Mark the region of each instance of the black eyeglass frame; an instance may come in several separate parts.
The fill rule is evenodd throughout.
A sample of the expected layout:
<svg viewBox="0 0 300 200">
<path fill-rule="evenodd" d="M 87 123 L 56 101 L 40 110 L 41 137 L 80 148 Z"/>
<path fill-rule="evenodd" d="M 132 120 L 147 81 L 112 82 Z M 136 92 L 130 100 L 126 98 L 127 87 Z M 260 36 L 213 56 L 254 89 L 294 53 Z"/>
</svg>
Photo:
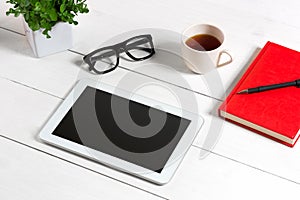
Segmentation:
<svg viewBox="0 0 300 200">
<path fill-rule="evenodd" d="M 152 36 L 149 34 L 144 34 L 146 35 L 141 35 L 130 38 L 120 43 L 95 50 L 88 54 L 83 57 L 84 62 L 86 62 L 89 66 L 89 70 L 92 71 L 96 72 L 98 74 L 104 74 L 112 71 L 118 67 L 120 58 L 120 53 L 121 53 L 125 52 L 132 60 L 137 61 L 141 61 L 147 59 L 151 57 L 155 54 L 154 45 L 152 40 Z M 116 61 L 115 66 L 109 69 L 102 71 L 97 70 L 95 67 L 94 68 L 97 58 L 96 56 L 93 60 L 94 55 L 100 52 L 106 50 L 110 50 L 114 51 L 116 57 Z M 138 58 L 132 55 L 129 51 L 129 50 L 133 50 L 131 49 L 138 49 L 146 51 L 150 54 L 145 56 L 144 57 Z M 140 38 L 144 38 L 148 40 L 142 44 L 141 41 L 138 41 L 129 45 L 128 44 L 130 41 L 135 40 Z M 143 44 L 147 43 L 148 41 L 150 45 L 150 48 L 147 48 L 137 47 L 137 45 Z M 108 56 L 112 56 L 110 55 L 105 55 Z"/>
</svg>

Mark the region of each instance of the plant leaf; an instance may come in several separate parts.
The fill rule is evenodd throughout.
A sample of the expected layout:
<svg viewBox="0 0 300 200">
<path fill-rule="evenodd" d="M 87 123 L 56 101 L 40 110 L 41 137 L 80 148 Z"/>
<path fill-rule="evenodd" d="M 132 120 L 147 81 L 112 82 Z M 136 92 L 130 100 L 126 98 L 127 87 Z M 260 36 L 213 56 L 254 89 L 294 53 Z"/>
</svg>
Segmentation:
<svg viewBox="0 0 300 200">
<path fill-rule="evenodd" d="M 63 3 L 60 7 L 60 12 L 63 13 L 65 11 L 66 7 L 65 3 L 64 5 Z"/>
<path fill-rule="evenodd" d="M 55 9 L 53 8 L 49 10 L 49 14 L 51 21 L 57 21 L 57 17 L 58 17 Z"/>
<path fill-rule="evenodd" d="M 41 9 L 41 3 L 40 2 L 36 2 L 35 5 L 34 11 L 35 10 L 36 11 L 40 11 Z"/>
</svg>

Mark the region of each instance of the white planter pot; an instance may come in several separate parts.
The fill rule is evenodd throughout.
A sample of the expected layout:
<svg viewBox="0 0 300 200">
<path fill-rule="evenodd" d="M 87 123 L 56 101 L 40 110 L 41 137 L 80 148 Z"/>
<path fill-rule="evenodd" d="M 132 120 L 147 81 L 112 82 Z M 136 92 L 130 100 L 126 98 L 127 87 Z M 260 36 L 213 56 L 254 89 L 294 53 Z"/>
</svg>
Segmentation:
<svg viewBox="0 0 300 200">
<path fill-rule="evenodd" d="M 60 22 L 55 25 L 49 33 L 49 35 L 52 37 L 48 39 L 42 33 L 43 30 L 33 31 L 31 30 L 23 18 L 23 22 L 26 36 L 29 43 L 36 57 L 41 57 L 45 56 L 59 52 L 64 51 L 72 47 L 72 25 L 71 25 L 67 23 Z"/>
</svg>

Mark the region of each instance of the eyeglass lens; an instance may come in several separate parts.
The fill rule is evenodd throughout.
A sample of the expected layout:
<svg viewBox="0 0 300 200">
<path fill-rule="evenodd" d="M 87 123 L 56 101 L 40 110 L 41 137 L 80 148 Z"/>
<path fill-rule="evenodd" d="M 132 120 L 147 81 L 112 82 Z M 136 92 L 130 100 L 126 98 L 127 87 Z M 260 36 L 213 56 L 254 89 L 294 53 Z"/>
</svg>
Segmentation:
<svg viewBox="0 0 300 200">
<path fill-rule="evenodd" d="M 113 49 L 105 49 L 105 50 L 98 52 L 91 57 L 91 63 L 94 63 L 94 70 L 101 72 L 109 70 L 112 68 L 116 66 L 117 62 L 117 54 L 115 50 Z"/>
<path fill-rule="evenodd" d="M 133 56 L 133 57 L 137 59 L 141 59 L 146 57 L 150 55 L 152 52 L 152 50 L 150 42 L 148 38 L 142 37 L 144 38 L 136 38 L 131 40 L 127 42 L 126 47 L 127 52 Z"/>
</svg>

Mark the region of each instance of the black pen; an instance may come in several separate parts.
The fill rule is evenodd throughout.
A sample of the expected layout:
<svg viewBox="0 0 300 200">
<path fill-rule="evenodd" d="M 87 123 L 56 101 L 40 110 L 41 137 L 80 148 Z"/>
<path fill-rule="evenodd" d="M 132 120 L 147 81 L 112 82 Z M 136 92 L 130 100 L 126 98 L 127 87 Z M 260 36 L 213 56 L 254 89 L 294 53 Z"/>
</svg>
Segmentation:
<svg viewBox="0 0 300 200">
<path fill-rule="evenodd" d="M 289 82 L 282 83 L 269 85 L 263 86 L 252 88 L 247 89 L 239 91 L 239 92 L 236 93 L 239 94 L 248 94 L 260 92 L 276 89 L 278 89 L 280 88 L 293 86 L 300 87 L 300 79 L 297 80 Z"/>
</svg>

